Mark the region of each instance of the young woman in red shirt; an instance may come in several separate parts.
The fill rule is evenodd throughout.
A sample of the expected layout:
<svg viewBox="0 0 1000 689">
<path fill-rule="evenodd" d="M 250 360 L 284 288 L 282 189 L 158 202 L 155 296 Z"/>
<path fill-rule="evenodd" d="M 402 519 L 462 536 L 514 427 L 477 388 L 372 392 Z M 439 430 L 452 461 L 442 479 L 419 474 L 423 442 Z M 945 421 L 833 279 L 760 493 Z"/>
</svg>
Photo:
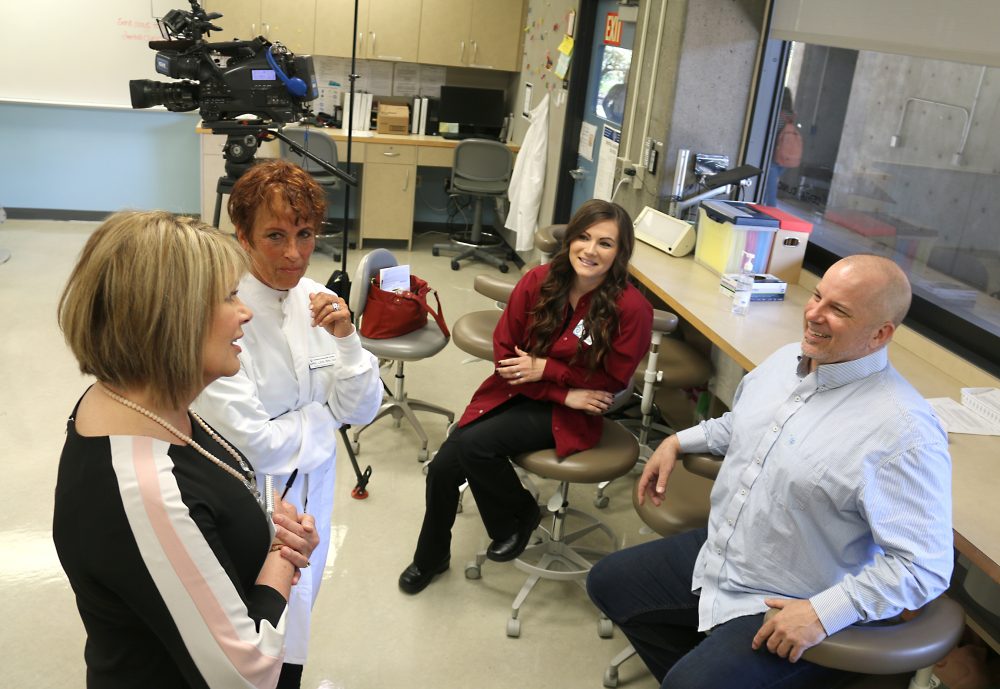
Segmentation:
<svg viewBox="0 0 1000 689">
<path fill-rule="evenodd" d="M 625 210 L 616 204 L 596 199 L 583 204 L 567 226 L 562 247 L 551 262 L 529 271 L 518 283 L 494 332 L 495 372 L 480 385 L 456 427 L 428 465 L 425 513 L 413 561 L 401 574 L 398 585 L 405 593 L 416 594 L 449 567 L 451 534 L 458 503 L 460 485 L 467 480 L 491 540 L 486 556 L 495 561 L 511 561 L 523 552 L 542 515 L 533 497 L 521 484 L 508 458 L 530 451 L 554 447 L 560 457 L 591 448 L 601 439 L 602 417 L 616 393 L 629 386 L 635 370 L 650 344 L 653 308 L 628 280 L 628 265 L 635 242 L 632 222 Z"/>
</svg>

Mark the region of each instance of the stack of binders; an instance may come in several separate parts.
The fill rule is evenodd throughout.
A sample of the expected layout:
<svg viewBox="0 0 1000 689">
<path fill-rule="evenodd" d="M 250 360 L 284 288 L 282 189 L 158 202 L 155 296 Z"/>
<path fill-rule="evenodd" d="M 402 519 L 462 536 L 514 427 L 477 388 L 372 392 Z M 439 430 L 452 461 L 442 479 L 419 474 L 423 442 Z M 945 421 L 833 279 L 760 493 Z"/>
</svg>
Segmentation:
<svg viewBox="0 0 1000 689">
<path fill-rule="evenodd" d="M 783 301 L 787 288 L 787 283 L 771 274 L 754 274 L 754 283 L 751 294 L 750 301 Z M 720 283 L 720 291 L 729 297 L 733 297 L 736 287 L 736 281 L 739 276 L 735 273 L 727 273 L 722 276 Z"/>
</svg>

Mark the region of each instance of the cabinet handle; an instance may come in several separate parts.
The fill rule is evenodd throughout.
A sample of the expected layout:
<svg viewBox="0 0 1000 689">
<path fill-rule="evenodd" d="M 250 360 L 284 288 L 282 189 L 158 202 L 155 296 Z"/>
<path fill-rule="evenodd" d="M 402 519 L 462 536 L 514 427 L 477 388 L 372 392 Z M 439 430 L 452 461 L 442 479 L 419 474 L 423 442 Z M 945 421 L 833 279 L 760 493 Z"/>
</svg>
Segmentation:
<svg viewBox="0 0 1000 689">
<path fill-rule="evenodd" d="M 269 39 L 270 27 L 269 23 L 262 23 L 263 30 L 264 32 L 264 37 Z"/>
<path fill-rule="evenodd" d="M 478 45 L 477 41 L 471 41 L 473 52 L 472 62 L 474 65 L 477 61 L 478 53 Z"/>
<path fill-rule="evenodd" d="M 373 57 L 377 56 L 376 51 L 376 32 L 370 32 L 371 37 L 370 46 L 370 53 Z"/>
<path fill-rule="evenodd" d="M 363 45 L 364 32 L 358 32 L 357 41 L 357 52 L 364 56 Z"/>
<path fill-rule="evenodd" d="M 460 42 L 460 50 L 459 61 L 460 63 L 464 61 L 465 40 L 461 41 Z"/>
<path fill-rule="evenodd" d="M 386 151 L 381 155 L 388 157 L 397 157 L 401 154 L 398 152 L 390 151 Z"/>
<path fill-rule="evenodd" d="M 404 180 L 404 184 L 402 190 L 404 192 L 408 190 L 409 172 L 407 168 Z"/>
<path fill-rule="evenodd" d="M 257 33 L 256 27 L 256 23 L 251 22 L 251 26 L 250 33 L 251 37 L 256 37 Z"/>
</svg>

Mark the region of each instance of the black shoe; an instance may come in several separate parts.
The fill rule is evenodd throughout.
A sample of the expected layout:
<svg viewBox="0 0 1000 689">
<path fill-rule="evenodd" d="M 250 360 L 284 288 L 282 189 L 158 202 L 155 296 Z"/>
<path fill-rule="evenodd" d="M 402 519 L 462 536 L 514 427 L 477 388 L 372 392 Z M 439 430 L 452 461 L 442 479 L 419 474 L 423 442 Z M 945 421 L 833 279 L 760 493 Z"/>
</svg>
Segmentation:
<svg viewBox="0 0 1000 689">
<path fill-rule="evenodd" d="M 428 571 L 421 570 L 415 563 L 411 563 L 401 574 L 398 581 L 399 587 L 403 592 L 410 594 L 416 594 L 426 588 L 435 576 L 444 572 L 450 567 L 450 557 L 444 560 L 439 566 Z"/>
<path fill-rule="evenodd" d="M 505 562 L 513 560 L 520 556 L 526 548 L 534 531 L 540 523 L 541 513 L 536 505 L 534 511 L 530 516 L 519 520 L 518 529 L 510 536 L 504 539 L 493 540 L 487 550 L 487 559 L 498 562 Z"/>
</svg>

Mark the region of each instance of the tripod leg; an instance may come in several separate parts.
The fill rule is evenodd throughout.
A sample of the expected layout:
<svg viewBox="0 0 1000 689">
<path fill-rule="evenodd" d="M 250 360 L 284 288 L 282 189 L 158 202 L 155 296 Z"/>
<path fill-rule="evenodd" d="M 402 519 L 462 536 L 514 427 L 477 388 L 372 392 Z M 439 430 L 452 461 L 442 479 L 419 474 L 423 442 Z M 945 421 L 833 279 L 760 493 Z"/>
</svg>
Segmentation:
<svg viewBox="0 0 1000 689">
<path fill-rule="evenodd" d="M 364 499 L 368 497 L 368 492 L 366 488 L 371 476 L 372 472 L 370 465 L 362 472 L 359 466 L 348 435 L 349 425 L 343 425 L 339 430 L 350 460 L 357 479 L 356 486 L 352 489 L 351 494 L 355 499 Z"/>
</svg>

